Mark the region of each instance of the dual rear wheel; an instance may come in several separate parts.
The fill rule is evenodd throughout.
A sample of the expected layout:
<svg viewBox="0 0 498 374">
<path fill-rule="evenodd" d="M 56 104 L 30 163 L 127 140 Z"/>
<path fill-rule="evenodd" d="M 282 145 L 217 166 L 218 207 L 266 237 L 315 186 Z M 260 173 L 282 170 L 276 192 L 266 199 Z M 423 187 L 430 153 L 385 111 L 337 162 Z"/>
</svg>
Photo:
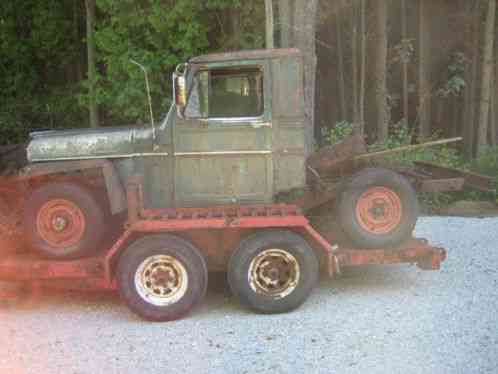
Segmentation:
<svg viewBox="0 0 498 374">
<path fill-rule="evenodd" d="M 208 272 L 205 260 L 201 252 L 188 241 L 172 235 L 156 235 L 138 240 L 127 249 L 120 258 L 117 270 L 117 277 L 120 295 L 134 313 L 148 320 L 155 321 L 168 321 L 180 318 L 190 312 L 202 299 L 206 292 L 208 281 Z M 254 310 L 263 313 L 283 313 L 297 308 L 307 299 L 318 280 L 319 266 L 316 255 L 303 238 L 293 232 L 281 230 L 269 230 L 256 233 L 242 241 L 231 257 L 228 268 L 228 281 L 233 294 L 240 299 L 242 303 Z"/>
<path fill-rule="evenodd" d="M 163 234 L 145 237 L 132 244 L 121 256 L 117 270 L 117 278 L 120 295 L 132 311 L 145 319 L 153 321 L 169 321 L 178 319 L 184 316 L 202 300 L 207 290 L 208 278 L 208 272 L 206 262 L 200 251 L 189 242 L 176 236 Z"/>
</svg>

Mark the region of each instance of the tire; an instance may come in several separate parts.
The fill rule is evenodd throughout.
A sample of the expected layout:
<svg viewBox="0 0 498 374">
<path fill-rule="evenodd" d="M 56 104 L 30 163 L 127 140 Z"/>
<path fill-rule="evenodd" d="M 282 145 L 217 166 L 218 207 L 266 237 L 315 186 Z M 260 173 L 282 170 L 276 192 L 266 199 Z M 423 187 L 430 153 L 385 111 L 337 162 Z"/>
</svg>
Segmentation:
<svg viewBox="0 0 498 374">
<path fill-rule="evenodd" d="M 117 272 L 117 277 L 120 296 L 134 313 L 146 320 L 160 322 L 176 320 L 186 315 L 202 300 L 206 293 L 208 281 L 208 272 L 206 262 L 200 251 L 187 241 L 171 235 L 155 235 L 140 239 L 134 243 L 124 252 L 119 261 Z M 154 277 L 154 269 L 163 268 L 163 277 L 167 275 L 169 279 L 158 279 Z M 165 286 L 164 282 L 173 282 Z"/>
<path fill-rule="evenodd" d="M 71 183 L 60 183 L 56 182 L 41 186 L 32 193 L 25 206 L 23 225 L 32 249 L 47 257 L 55 259 L 72 259 L 90 256 L 97 251 L 108 226 L 105 217 L 105 213 L 93 195 L 86 189 L 77 184 Z"/>
<path fill-rule="evenodd" d="M 243 240 L 231 256 L 228 267 L 228 282 L 233 294 L 244 304 L 255 311 L 268 314 L 273 313 L 284 313 L 294 310 L 306 301 L 318 281 L 319 273 L 319 262 L 313 250 L 303 238 L 291 231 L 277 230 L 260 231 Z M 282 268 L 277 268 L 279 262 L 285 272 L 282 277 Z"/>
<path fill-rule="evenodd" d="M 388 247 L 394 247 L 411 237 L 417 221 L 419 209 L 416 193 L 408 181 L 400 175 L 390 170 L 377 168 L 370 168 L 361 171 L 353 176 L 348 186 L 342 192 L 337 203 L 338 220 L 343 230 L 354 245 L 367 249 L 372 249 Z"/>
</svg>

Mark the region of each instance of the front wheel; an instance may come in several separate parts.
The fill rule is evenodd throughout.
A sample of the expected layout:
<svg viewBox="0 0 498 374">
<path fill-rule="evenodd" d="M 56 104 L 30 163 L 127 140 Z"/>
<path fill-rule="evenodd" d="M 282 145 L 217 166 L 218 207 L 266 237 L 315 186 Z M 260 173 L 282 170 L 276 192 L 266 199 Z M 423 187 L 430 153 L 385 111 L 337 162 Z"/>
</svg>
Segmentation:
<svg viewBox="0 0 498 374">
<path fill-rule="evenodd" d="M 290 311 L 304 303 L 317 283 L 319 274 L 319 263 L 314 251 L 302 237 L 290 231 L 270 230 L 256 233 L 242 241 L 231 257 L 228 268 L 228 281 L 234 295 L 238 297 L 245 305 L 258 312 L 265 313 L 282 313 Z"/>
<path fill-rule="evenodd" d="M 120 295 L 133 312 L 145 319 L 153 321 L 169 321 L 178 319 L 185 315 L 201 301 L 207 291 L 208 275 L 206 262 L 200 251 L 187 241 L 171 235 L 156 235 L 143 238 L 131 245 L 120 258 L 117 273 L 117 277 Z"/>
<path fill-rule="evenodd" d="M 34 191 L 29 198 L 25 206 L 23 224 L 31 246 L 34 250 L 47 257 L 58 259 L 73 259 L 88 256 L 96 252 L 107 229 L 104 211 L 95 198 L 88 190 L 78 184 L 70 183 L 55 182 L 44 185 Z"/>
</svg>

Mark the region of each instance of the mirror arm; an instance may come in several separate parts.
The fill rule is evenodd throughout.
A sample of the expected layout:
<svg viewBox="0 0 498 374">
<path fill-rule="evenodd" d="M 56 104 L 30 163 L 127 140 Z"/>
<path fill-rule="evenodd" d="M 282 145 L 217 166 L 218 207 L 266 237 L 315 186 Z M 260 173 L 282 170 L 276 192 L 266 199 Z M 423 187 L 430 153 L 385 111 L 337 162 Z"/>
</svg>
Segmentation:
<svg viewBox="0 0 498 374">
<path fill-rule="evenodd" d="M 156 134 L 155 123 L 154 119 L 152 103 L 150 87 L 147 70 L 143 65 L 132 59 L 130 61 L 134 64 L 138 66 L 144 73 L 145 76 L 146 88 L 148 99 L 149 108 L 151 120 L 152 134 L 153 142 L 155 145 L 156 141 Z"/>
</svg>

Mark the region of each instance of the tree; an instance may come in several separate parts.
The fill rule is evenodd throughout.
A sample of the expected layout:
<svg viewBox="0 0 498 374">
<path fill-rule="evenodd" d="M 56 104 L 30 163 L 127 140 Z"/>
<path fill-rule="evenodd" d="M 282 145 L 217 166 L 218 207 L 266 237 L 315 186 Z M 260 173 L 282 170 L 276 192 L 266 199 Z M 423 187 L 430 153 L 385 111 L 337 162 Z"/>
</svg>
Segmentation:
<svg viewBox="0 0 498 374">
<path fill-rule="evenodd" d="M 366 69 L 367 47 L 367 41 L 366 18 L 366 0 L 360 0 L 360 15 L 361 53 L 360 76 L 359 113 L 360 111 L 360 133 L 364 135 L 365 127 L 365 102 L 366 80 Z"/>
<path fill-rule="evenodd" d="M 317 65 L 316 54 L 316 29 L 317 15 L 319 0 L 286 0 L 279 0 L 279 21 L 281 36 L 281 47 L 295 47 L 301 50 L 304 61 L 304 77 L 305 85 L 304 89 L 305 103 L 305 113 L 308 120 L 305 132 L 305 146 L 307 154 L 312 151 L 314 142 L 314 127 L 316 76 L 316 69 Z"/>
<path fill-rule="evenodd" d="M 355 126 L 359 127 L 360 120 L 359 107 L 359 96 L 358 57 L 358 27 L 357 6 L 357 2 L 353 1 L 351 5 L 351 14 L 352 32 L 351 37 L 352 41 L 351 46 L 351 53 L 352 81 L 353 103 L 353 111 L 352 115 L 354 127 Z"/>
<path fill-rule="evenodd" d="M 497 110 L 496 105 L 498 104 L 496 100 L 497 88 L 496 62 L 493 69 L 492 90 L 490 101 L 491 108 L 490 109 L 490 145 L 496 148 L 497 142 L 497 124 L 498 126 L 497 119 Z"/>
<path fill-rule="evenodd" d="M 314 135 L 314 131 L 316 74 L 317 61 L 316 56 L 316 41 L 315 43 L 316 31 L 317 13 L 319 4 L 318 0 L 295 0 L 294 7 L 294 23 L 295 21 L 294 45 L 302 51 L 304 58 L 304 72 L 305 84 L 304 93 L 306 105 L 305 109 L 306 115 L 309 121 L 305 133 L 305 141 L 306 151 L 308 154 L 313 151 Z"/>
<path fill-rule="evenodd" d="M 480 26 L 480 0 L 473 3 L 468 3 L 468 11 L 471 15 L 471 21 L 469 22 L 471 31 L 471 41 L 470 48 L 472 57 L 470 69 L 466 68 L 466 80 L 468 83 L 465 92 L 465 99 L 463 132 L 464 138 L 464 149 L 466 156 L 470 158 L 474 156 L 475 122 L 475 117 L 476 111 L 475 107 L 476 101 L 476 89 L 478 77 L 479 56 Z"/>
<path fill-rule="evenodd" d="M 290 26 L 293 23 L 292 18 L 293 20 L 292 5 L 291 0 L 279 0 L 278 6 L 279 16 L 280 43 L 280 48 L 287 48 L 290 46 L 290 42 L 292 38 L 293 31 Z"/>
<path fill-rule="evenodd" d="M 344 60 L 344 52 L 342 40 L 341 13 L 340 14 L 341 5 L 340 1 L 337 0 L 335 17 L 336 29 L 337 56 L 337 75 L 339 91 L 339 104 L 340 114 L 339 118 L 342 120 L 347 120 L 348 115 L 347 111 L 346 98 L 345 77 Z"/>
<path fill-rule="evenodd" d="M 388 139 L 389 122 L 389 118 L 387 96 L 387 65 L 388 43 L 387 23 L 388 13 L 387 1 L 380 1 L 375 3 L 376 35 L 376 53 L 377 53 L 375 61 L 375 92 L 377 108 L 377 142 L 384 142 Z"/>
<path fill-rule="evenodd" d="M 271 49 L 275 48 L 274 47 L 274 27 L 273 6 L 273 1 L 271 0 L 265 0 L 266 25 L 266 48 Z"/>
<path fill-rule="evenodd" d="M 408 86 L 408 60 L 405 55 L 402 58 L 402 68 L 403 90 L 403 115 L 407 125 L 409 122 L 409 104 L 408 99 L 409 101 Z M 407 19 L 406 0 L 401 0 L 401 18 L 402 40 L 403 45 L 407 43 L 408 38 L 407 25 Z"/>
<path fill-rule="evenodd" d="M 483 59 L 481 79 L 482 79 L 481 86 L 480 111 L 477 135 L 477 153 L 480 154 L 484 151 L 488 144 L 488 130 L 492 82 L 494 63 L 493 55 L 494 55 L 495 28 L 496 12 L 496 0 L 488 0 L 488 7 L 485 28 L 483 54 Z"/>
<path fill-rule="evenodd" d="M 419 0 L 419 46 L 418 51 L 419 55 L 419 59 L 418 63 L 419 67 L 419 76 L 418 97 L 419 101 L 418 110 L 419 135 L 422 139 L 430 137 L 431 127 L 430 123 L 431 117 L 431 90 L 427 68 L 429 64 L 427 53 L 427 36 L 429 32 L 428 30 L 426 9 L 428 0 Z"/>
<path fill-rule="evenodd" d="M 96 64 L 96 53 L 94 31 L 95 33 L 95 17 L 96 5 L 95 0 L 86 0 L 86 25 L 87 31 L 86 36 L 87 45 L 88 75 L 89 97 L 89 109 L 90 127 L 95 128 L 99 126 L 98 106 L 96 100 L 96 83 L 97 79 Z"/>
</svg>

